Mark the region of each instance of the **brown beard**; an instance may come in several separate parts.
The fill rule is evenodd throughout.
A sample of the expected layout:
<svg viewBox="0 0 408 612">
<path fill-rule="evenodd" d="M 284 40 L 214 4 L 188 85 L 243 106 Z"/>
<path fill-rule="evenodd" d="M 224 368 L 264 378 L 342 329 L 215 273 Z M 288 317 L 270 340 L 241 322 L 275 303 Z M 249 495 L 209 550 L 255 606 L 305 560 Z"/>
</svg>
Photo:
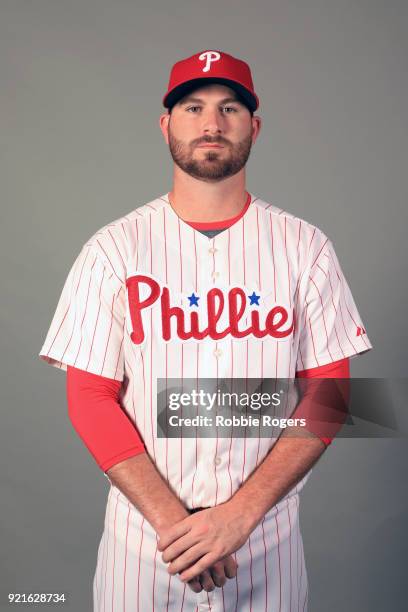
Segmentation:
<svg viewBox="0 0 408 612">
<path fill-rule="evenodd" d="M 219 181 L 236 174 L 244 167 L 249 157 L 252 145 L 252 135 L 250 134 L 245 138 L 236 144 L 232 146 L 223 139 L 216 140 L 208 138 L 200 139 L 200 143 L 207 142 L 223 144 L 228 147 L 231 153 L 228 158 L 220 158 L 216 150 L 207 149 L 203 160 L 199 160 L 193 159 L 192 149 L 192 145 L 187 145 L 173 136 L 169 127 L 169 147 L 171 155 L 175 163 L 185 172 L 191 176 L 200 180 L 211 182 Z M 194 143 L 194 147 L 198 143 Z"/>
</svg>

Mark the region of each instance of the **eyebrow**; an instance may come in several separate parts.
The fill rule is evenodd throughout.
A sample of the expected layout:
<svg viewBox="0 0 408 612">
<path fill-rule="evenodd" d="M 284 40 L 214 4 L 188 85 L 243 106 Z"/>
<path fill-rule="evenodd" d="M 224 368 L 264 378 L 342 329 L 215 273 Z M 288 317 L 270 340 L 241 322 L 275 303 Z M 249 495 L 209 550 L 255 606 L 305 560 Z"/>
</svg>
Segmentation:
<svg viewBox="0 0 408 612">
<path fill-rule="evenodd" d="M 206 103 L 201 99 L 196 97 L 190 96 L 189 96 L 182 101 L 181 100 L 180 105 L 183 106 L 190 103 Z M 240 104 L 241 102 L 236 98 L 232 97 L 228 97 L 223 99 L 218 103 L 220 104 L 224 104 L 232 102 Z"/>
</svg>

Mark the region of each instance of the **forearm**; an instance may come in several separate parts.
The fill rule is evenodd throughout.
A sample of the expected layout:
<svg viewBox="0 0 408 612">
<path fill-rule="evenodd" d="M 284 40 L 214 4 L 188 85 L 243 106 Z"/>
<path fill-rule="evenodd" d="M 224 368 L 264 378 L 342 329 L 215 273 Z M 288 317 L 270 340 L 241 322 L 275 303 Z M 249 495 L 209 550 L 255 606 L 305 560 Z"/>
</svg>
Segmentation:
<svg viewBox="0 0 408 612">
<path fill-rule="evenodd" d="M 138 431 L 122 409 L 119 400 L 121 382 L 84 371 L 69 366 L 67 372 L 67 395 L 69 415 L 75 429 L 100 467 L 112 482 L 140 511 L 156 530 L 170 525 L 186 517 L 189 513 L 171 490 L 150 459 Z"/>
<path fill-rule="evenodd" d="M 265 514 L 285 496 L 303 477 L 315 464 L 326 449 L 326 445 L 316 436 L 312 433 L 305 432 L 304 427 L 288 427 L 280 437 L 264 460 L 238 490 L 228 502 L 236 513 L 245 514 L 251 530 L 261 521 Z"/>
<path fill-rule="evenodd" d="M 292 417 L 305 419 L 306 426 L 291 426 L 286 428 L 264 460 L 229 501 L 235 512 L 246 513 L 249 526 L 254 528 L 267 512 L 283 498 L 304 476 L 314 465 L 327 448 L 328 441 L 336 435 L 346 417 L 349 398 L 349 363 L 347 358 L 329 365 L 301 372 L 303 395 Z"/>
<path fill-rule="evenodd" d="M 135 506 L 158 533 L 163 529 L 168 528 L 176 522 L 185 518 L 190 514 L 181 501 L 171 489 L 156 468 L 147 453 L 142 453 L 114 465 L 106 473 L 110 480 L 129 500 Z"/>
</svg>

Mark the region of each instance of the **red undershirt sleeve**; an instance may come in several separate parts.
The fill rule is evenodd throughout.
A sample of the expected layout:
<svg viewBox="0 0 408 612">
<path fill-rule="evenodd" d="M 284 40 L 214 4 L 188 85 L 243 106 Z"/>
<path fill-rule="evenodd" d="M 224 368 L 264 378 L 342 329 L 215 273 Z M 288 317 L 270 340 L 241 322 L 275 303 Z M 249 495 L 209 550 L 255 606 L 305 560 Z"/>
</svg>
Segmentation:
<svg viewBox="0 0 408 612">
<path fill-rule="evenodd" d="M 349 379 L 350 373 L 349 358 L 345 358 L 319 367 L 303 370 L 296 373 L 297 378 L 313 379 L 314 378 L 326 378 Z M 306 391 L 296 411 L 296 417 L 301 419 L 301 415 L 312 414 L 314 407 L 311 399 L 313 388 L 311 385 L 308 393 L 306 385 Z M 330 437 L 322 435 L 322 427 L 317 424 L 314 420 L 306 419 L 306 429 L 316 435 L 328 446 L 332 441 L 334 436 Z M 338 431 L 344 423 L 336 423 Z M 319 407 L 320 415 L 322 410 Z M 332 409 L 336 410 L 335 405 Z"/>
<path fill-rule="evenodd" d="M 68 365 L 66 381 L 67 389 L 68 415 L 74 428 L 101 469 L 105 472 L 115 464 L 145 451 L 142 439 L 137 429 L 128 417 L 119 402 L 119 395 L 122 383 L 117 380 L 97 375 Z"/>
<path fill-rule="evenodd" d="M 80 437 L 99 466 L 104 472 L 117 463 L 145 451 L 143 442 L 137 429 L 123 410 L 119 402 L 119 395 L 121 387 L 121 381 L 97 375 L 68 365 L 67 370 L 67 391 L 68 411 L 71 422 Z M 345 379 L 350 377 L 349 364 L 349 359 L 347 358 L 326 365 L 297 372 L 295 377 L 308 379 L 319 378 L 336 378 Z M 310 395 L 306 391 L 296 411 L 296 417 L 300 419 L 302 414 L 307 414 L 311 401 Z M 313 422 L 307 421 L 306 428 L 320 438 L 328 446 L 334 438 L 321 434 L 321 428 L 314 426 Z"/>
</svg>

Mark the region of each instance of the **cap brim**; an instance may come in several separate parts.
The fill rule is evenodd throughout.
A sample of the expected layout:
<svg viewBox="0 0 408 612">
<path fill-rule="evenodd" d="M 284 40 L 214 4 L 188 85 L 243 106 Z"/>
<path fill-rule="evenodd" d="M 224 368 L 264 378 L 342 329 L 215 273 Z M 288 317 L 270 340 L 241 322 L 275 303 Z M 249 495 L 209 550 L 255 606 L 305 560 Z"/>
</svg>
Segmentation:
<svg viewBox="0 0 408 612">
<path fill-rule="evenodd" d="M 258 100 L 249 90 L 235 81 L 220 77 L 209 77 L 203 78 L 193 79 L 177 86 L 166 95 L 163 100 L 163 104 L 166 108 L 170 108 L 186 95 L 201 86 L 211 83 L 217 83 L 226 85 L 235 91 L 253 113 L 258 107 Z"/>
</svg>

